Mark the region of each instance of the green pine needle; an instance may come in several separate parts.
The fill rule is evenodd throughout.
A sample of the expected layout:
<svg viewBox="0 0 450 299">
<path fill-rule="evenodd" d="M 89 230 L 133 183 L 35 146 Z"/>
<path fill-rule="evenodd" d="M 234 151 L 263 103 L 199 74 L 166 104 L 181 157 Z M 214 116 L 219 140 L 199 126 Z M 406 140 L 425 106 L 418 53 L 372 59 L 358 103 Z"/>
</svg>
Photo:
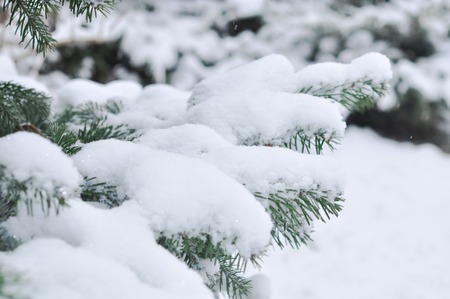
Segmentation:
<svg viewBox="0 0 450 299">
<path fill-rule="evenodd" d="M 116 1 L 114 0 L 93 1 L 91 0 L 60 0 L 62 6 L 66 2 L 68 2 L 70 11 L 76 16 L 84 15 L 86 19 L 86 22 L 91 22 L 93 17 L 97 17 L 97 13 L 101 13 L 102 15 L 106 15 L 110 13 L 114 6 Z"/>
<path fill-rule="evenodd" d="M 254 196 L 268 203 L 268 211 L 271 216 L 274 226 L 272 232 L 272 237 L 275 243 L 282 249 L 288 244 L 293 248 L 299 248 L 302 244 L 306 246 L 311 239 L 308 230 L 314 219 L 324 221 L 332 216 L 337 216 L 342 209 L 341 202 L 345 201 L 341 197 L 337 196 L 334 200 L 330 200 L 326 192 L 315 191 L 291 190 L 287 190 L 265 196 L 257 192 Z"/>
<path fill-rule="evenodd" d="M 167 249 L 180 259 L 182 259 L 190 268 L 196 268 L 200 259 L 206 259 L 214 261 L 217 261 L 221 258 L 226 255 L 220 244 L 213 243 L 211 237 L 205 234 L 203 237 L 190 237 L 186 235 L 182 235 L 174 236 L 169 238 L 163 235 L 158 239 L 158 243 Z"/>
<path fill-rule="evenodd" d="M 122 198 L 118 195 L 116 186 L 109 184 L 105 182 L 98 182 L 95 176 L 90 178 L 84 177 L 84 184 L 80 186 L 82 187 L 81 196 L 81 200 L 88 202 L 94 202 L 99 203 L 110 208 L 117 207 L 121 205 L 124 201 L 128 199 L 127 197 Z"/>
<path fill-rule="evenodd" d="M 31 124 L 37 127 L 41 126 L 48 118 L 50 114 L 50 97 L 43 93 L 30 88 L 26 88 L 18 84 L 11 82 L 0 82 L 0 119 L 2 120 L 0 124 L 0 137 L 14 132 L 18 126 L 25 124 Z"/>
<path fill-rule="evenodd" d="M 73 132 L 68 129 L 66 124 L 60 123 L 52 123 L 47 125 L 44 131 L 47 138 L 57 145 L 61 147 L 64 152 L 68 155 L 73 155 L 82 149 L 81 148 L 77 135 Z"/>
<path fill-rule="evenodd" d="M 31 46 L 37 53 L 41 53 L 45 56 L 48 51 L 54 49 L 56 41 L 52 36 L 48 27 L 45 21 L 51 14 L 57 13 L 64 4 L 68 2 L 70 11 L 76 16 L 84 15 L 87 22 L 91 22 L 93 18 L 99 13 L 106 15 L 112 10 L 115 3 L 114 0 L 95 1 L 87 0 L 72 0 L 68 1 L 62 0 L 4 0 L 2 7 L 3 11 L 10 10 L 10 17 L 8 25 L 16 25 L 16 31 L 21 37 L 21 43 L 26 41 L 25 48 Z"/>
<path fill-rule="evenodd" d="M 89 123 L 85 123 L 82 129 L 79 130 L 77 134 L 78 139 L 83 143 L 89 143 L 95 141 L 114 138 L 114 139 L 125 140 L 130 136 L 133 131 L 128 129 L 126 125 L 110 125 L 106 124 L 106 119 L 102 120 L 96 121 Z"/>
<path fill-rule="evenodd" d="M 53 0 L 44 1 L 36 0 L 5 0 L 3 4 L 3 11 L 10 10 L 10 17 L 8 25 L 12 25 L 14 20 L 16 27 L 16 33 L 18 32 L 21 38 L 21 43 L 25 42 L 28 38 L 25 48 L 30 45 L 36 52 L 45 54 L 49 49 L 53 49 L 56 41 L 52 36 L 47 25 L 45 23 L 42 14 L 46 17 L 51 13 L 56 13 L 61 5 L 57 1 Z"/>
<path fill-rule="evenodd" d="M 17 211 L 17 206 L 20 201 L 25 202 L 28 214 L 33 215 L 35 203 L 39 202 L 43 212 L 48 215 L 54 209 L 57 214 L 62 206 L 67 206 L 65 197 L 60 191 L 58 186 L 51 192 L 34 185 L 33 180 L 29 179 L 24 181 L 20 181 L 15 178 L 13 174 L 11 174 L 5 166 L 0 164 L 0 201 L 1 205 L 0 212 L 0 222 L 4 221 L 10 217 L 16 215 Z"/>
<path fill-rule="evenodd" d="M 80 150 L 84 144 L 100 140 L 111 139 L 115 139 L 131 141 L 135 139 L 134 130 L 123 124 L 114 125 L 108 123 L 108 116 L 120 113 L 122 106 L 121 102 L 109 101 L 105 104 L 101 105 L 97 103 L 90 102 L 74 107 L 68 107 L 60 114 L 53 117 L 53 122 L 44 126 L 44 133 L 48 138 L 61 147 L 66 154 L 70 155 L 74 155 Z"/>
<path fill-rule="evenodd" d="M 4 227 L 0 227 L 0 251 L 4 252 L 5 251 L 11 251 L 15 249 L 20 245 L 20 241 L 14 236 L 11 236 Z"/>
<path fill-rule="evenodd" d="M 167 237 L 163 235 L 158 238 L 157 242 L 181 260 L 183 260 L 190 268 L 201 271 L 200 262 L 203 260 L 208 260 L 219 265 L 219 269 L 218 273 L 205 273 L 209 280 L 207 284 L 210 289 L 215 292 L 225 292 L 231 298 L 241 298 L 249 293 L 250 287 L 250 281 L 243 276 L 248 260 L 237 253 L 230 255 L 225 252 L 220 243 L 213 243 L 211 237 L 206 234 L 201 237 L 190 237 L 186 235 L 182 235 Z M 254 255 L 249 260 L 255 265 L 259 267 L 260 256 Z"/>
<path fill-rule="evenodd" d="M 325 145 L 329 149 L 333 151 L 340 142 L 340 138 L 338 138 L 335 132 L 328 134 L 322 130 L 315 132 L 312 137 L 308 135 L 301 129 L 300 129 L 290 138 L 289 142 L 285 143 L 284 146 L 290 149 L 294 150 L 298 152 L 311 154 L 313 152 L 318 155 L 322 154 L 325 148 Z"/>
<path fill-rule="evenodd" d="M 327 98 L 338 102 L 350 111 L 361 112 L 373 108 L 376 102 L 376 100 L 382 97 L 387 93 L 389 85 L 385 82 L 379 83 L 367 78 L 362 78 L 352 82 L 348 82 L 334 86 L 327 84 L 316 87 L 310 86 L 302 88 L 299 93 L 309 94 L 314 96 Z"/>
<path fill-rule="evenodd" d="M 231 298 L 236 299 L 240 299 L 248 296 L 251 288 L 251 281 L 243 276 L 243 272 L 236 267 L 227 257 L 219 260 L 219 273 L 215 274 L 212 281 L 208 286 L 212 289 L 217 289 L 220 291 L 225 292 Z"/>
</svg>

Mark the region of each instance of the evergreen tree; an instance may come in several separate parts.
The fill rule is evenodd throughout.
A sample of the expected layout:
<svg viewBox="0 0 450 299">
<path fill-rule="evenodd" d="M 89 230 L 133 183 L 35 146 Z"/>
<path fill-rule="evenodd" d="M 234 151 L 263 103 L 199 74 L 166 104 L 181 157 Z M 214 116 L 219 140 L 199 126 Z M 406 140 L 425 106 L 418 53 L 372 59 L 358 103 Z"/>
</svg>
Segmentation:
<svg viewBox="0 0 450 299">
<path fill-rule="evenodd" d="M 259 148 L 266 154 L 281 147 L 287 156 L 294 152 L 303 157 L 320 156 L 328 149 L 333 150 L 342 137 L 339 118 L 336 126 L 329 125 L 328 120 L 320 121 L 298 115 L 289 122 L 290 127 L 268 133 L 252 120 L 252 115 L 266 104 L 277 103 L 279 97 L 287 100 L 279 102 L 297 107 L 297 103 L 292 104 L 291 99 L 298 100 L 304 109 L 304 114 L 336 116 L 332 108 L 340 104 L 352 111 L 365 109 L 374 105 L 375 101 L 386 93 L 388 76 L 384 59 L 371 55 L 372 62 L 378 64 L 377 73 L 360 71 L 356 76 L 340 77 L 338 72 L 335 80 L 326 81 L 310 81 L 311 74 L 325 72 L 336 65 L 324 65 L 311 68 L 302 73 L 281 76 L 284 81 L 292 80 L 294 88 L 281 88 L 274 93 L 270 91 L 258 93 L 259 88 L 264 89 L 279 77 L 261 78 L 267 69 L 271 70 L 286 62 L 279 57 L 267 58 L 218 77 L 206 80 L 196 86 L 190 99 L 186 115 L 187 123 L 210 127 L 226 136 L 228 128 L 235 140 L 236 150 Z M 163 227 L 154 231 L 156 242 L 203 276 L 206 285 L 219 297 L 220 292 L 231 298 L 246 298 L 251 288 L 251 282 L 244 275 L 248 262 L 258 267 L 269 245 L 298 247 L 311 241 L 311 225 L 314 220 L 324 221 L 340 213 L 344 199 L 340 189 L 335 190 L 319 180 L 303 187 L 255 190 L 247 180 L 255 174 L 250 172 L 234 177 L 225 164 L 224 168 L 212 163 L 251 192 L 256 200 L 261 203 L 272 222 L 271 241 L 263 247 L 241 252 L 239 248 L 240 236 L 200 228 L 190 231 L 171 231 Z M 103 104 L 90 102 L 74 107 L 67 107 L 60 113 L 50 113 L 50 96 L 12 82 L 0 82 L 0 150 L 8 147 L 1 142 L 18 135 L 17 131 L 30 131 L 49 140 L 59 147 L 68 156 L 77 155 L 87 144 L 106 139 L 122 140 L 128 144 L 139 144 L 138 139 L 143 132 L 126 122 L 118 123 L 111 120 L 118 116 L 123 116 L 124 104 L 119 101 L 110 100 Z M 123 203 L 136 197 L 135 191 L 112 181 L 103 180 L 101 172 L 79 171 L 84 177 L 78 189 L 65 186 L 55 178 L 50 187 L 31 176 L 20 176 L 6 156 L 0 159 L 0 224 L 16 216 L 24 203 L 28 213 L 32 218 L 37 205 L 46 215 L 70 205 L 70 197 L 77 197 L 85 201 L 108 208 L 121 207 Z M 65 1 L 5 1 L 3 8 L 11 11 L 10 24 L 16 24 L 23 41 L 30 35 L 29 44 L 39 52 L 45 53 L 54 43 L 43 18 L 63 5 Z M 84 14 L 89 21 L 96 11 L 106 11 L 114 1 L 80 1 L 69 1 L 70 10 L 76 15 Z M 219 118 L 229 109 L 239 115 L 240 106 L 229 106 L 237 97 L 248 110 L 248 126 L 255 130 L 249 133 L 241 128 L 231 117 Z M 13 251 L 22 242 L 2 228 L 0 235 L 0 249 Z M 262 84 L 256 89 L 249 90 L 246 82 L 232 81 L 254 72 L 255 76 L 252 80 Z M 369 65 L 366 58 L 346 66 L 350 72 L 359 67 Z M 0 271 L 0 295 L 6 281 Z M 262 102 L 246 102 L 247 98 L 262 97 Z M 280 112 L 274 111 L 274 115 L 280 116 Z"/>
<path fill-rule="evenodd" d="M 108 117 L 120 114 L 121 104 L 110 101 L 103 105 L 90 103 L 77 107 L 69 107 L 59 115 L 49 115 L 49 98 L 41 93 L 8 82 L 2 84 L 3 90 L 10 92 L 2 94 L 1 105 L 2 124 L 1 128 L 2 136 L 21 130 L 27 130 L 44 136 L 59 146 L 68 155 L 76 154 L 85 144 L 99 140 L 112 138 L 133 141 L 137 134 L 125 124 L 119 125 L 108 124 Z M 166 234 L 162 231 L 156 241 L 193 269 L 205 274 L 207 286 L 216 292 L 225 292 L 232 298 L 243 298 L 249 291 L 252 283 L 243 275 L 248 262 L 258 267 L 264 253 L 242 256 L 238 251 L 231 253 L 226 250 L 225 242 L 218 242 L 206 231 L 200 235 L 180 234 Z M 315 219 L 324 221 L 332 216 L 337 216 L 342 208 L 342 193 L 335 194 L 318 186 L 306 189 L 288 189 L 267 193 L 255 191 L 254 195 L 266 208 L 272 219 L 273 225 L 272 234 L 273 244 L 283 248 L 287 245 L 297 248 L 311 240 L 309 227 Z M 37 185 L 31 180 L 21 181 L 5 165 L 1 165 L 1 222 L 15 215 L 19 201 L 26 202 L 32 215 L 33 202 L 40 201 L 43 209 L 47 214 L 49 209 L 57 209 L 68 204 L 56 187 L 53 194 Z M 362 109 L 374 103 L 374 99 L 383 95 L 387 87 L 386 82 L 377 83 L 373 81 L 359 79 L 334 86 L 323 85 L 317 88 L 309 86 L 300 88 L 300 93 L 310 93 L 338 102 L 351 109 Z M 306 128 L 300 128 L 289 133 L 288 138 L 279 144 L 251 141 L 262 146 L 282 146 L 306 154 L 321 155 L 326 148 L 332 149 L 340 142 L 338 134 L 328 132 L 320 128 L 311 134 L 305 132 Z M 117 186 L 108 181 L 99 181 L 95 175 L 85 176 L 80 197 L 86 202 L 96 202 L 108 207 L 119 206 L 133 195 L 117 193 Z M 11 250 L 20 243 L 5 232 L 1 236 L 2 250 Z M 217 266 L 219 271 L 210 273 L 202 265 L 209 262 Z"/>
</svg>

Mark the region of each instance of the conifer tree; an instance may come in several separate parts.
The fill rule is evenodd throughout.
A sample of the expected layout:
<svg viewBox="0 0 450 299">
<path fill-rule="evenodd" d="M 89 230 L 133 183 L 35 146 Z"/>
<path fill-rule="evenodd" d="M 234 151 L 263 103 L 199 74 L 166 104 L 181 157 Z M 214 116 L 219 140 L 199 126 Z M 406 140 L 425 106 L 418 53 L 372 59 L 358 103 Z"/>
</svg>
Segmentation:
<svg viewBox="0 0 450 299">
<path fill-rule="evenodd" d="M 245 277 L 245 270 L 249 262 L 258 267 L 264 256 L 265 251 L 270 245 L 297 248 L 310 241 L 311 225 L 314 220 L 325 221 L 332 216 L 337 216 L 342 208 L 343 194 L 316 183 L 304 188 L 254 190 L 246 180 L 253 173 L 246 173 L 241 177 L 232 177 L 225 166 L 222 170 L 248 189 L 270 217 L 272 222 L 271 241 L 265 248 L 243 253 L 237 249 L 229 250 L 239 242 L 239 236 L 219 239 L 209 230 L 169 232 L 163 230 L 155 232 L 156 241 L 188 266 L 202 275 L 206 284 L 218 298 L 220 293 L 225 294 L 230 298 L 246 298 L 251 288 L 251 281 Z M 50 96 L 11 82 L 0 82 L 0 140 L 18 131 L 29 131 L 42 136 L 57 145 L 68 156 L 77 155 L 87 144 L 106 139 L 116 139 L 135 143 L 142 132 L 126 123 L 111 122 L 110 119 L 122 113 L 124 108 L 122 102 L 110 100 L 103 104 L 90 102 L 74 107 L 67 107 L 58 114 L 50 113 Z M 299 99 L 314 107 L 316 101 L 340 105 L 352 111 L 365 109 L 374 105 L 375 101 L 387 92 L 387 75 L 376 76 L 362 71 L 362 75 L 329 82 L 302 80 L 307 77 L 299 76 L 294 90 L 281 90 L 276 96 L 301 95 Z M 252 147 L 289 149 L 303 155 L 322 155 L 326 149 L 333 150 L 343 136 L 335 128 L 315 123 L 306 123 L 293 119 L 294 126 L 267 136 L 262 132 L 247 136 L 231 123 L 226 123 L 236 138 L 236 144 L 239 149 Z M 57 212 L 68 205 L 68 195 L 64 188 L 56 183 L 49 189 L 36 183 L 32 178 L 22 179 L 11 169 L 0 162 L 0 224 L 17 215 L 20 203 L 25 205 L 31 218 L 37 203 L 44 213 Z M 39 52 L 45 53 L 55 42 L 49 33 L 44 20 L 49 13 L 57 11 L 66 1 L 11 1 L 4 1 L 3 8 L 11 11 L 10 25 L 14 23 L 23 39 Z M 219 131 L 223 127 L 215 128 L 216 119 L 212 122 L 203 115 L 222 114 L 222 96 L 231 98 L 247 87 L 232 82 L 224 84 L 225 90 L 217 89 L 215 83 L 230 80 L 237 74 L 247 71 L 244 67 L 224 77 L 204 81 L 196 86 L 189 101 L 187 122 L 208 126 Z M 107 208 L 118 207 L 133 197 L 133 192 L 102 178 L 100 173 L 80 173 L 84 176 L 78 195 L 75 190 L 71 196 L 78 196 L 84 201 L 101 205 Z M 96 11 L 106 12 L 115 1 L 81 1 L 68 1 L 70 10 L 77 15 L 85 15 L 89 21 Z M 2 251 L 13 250 L 22 243 L 1 227 L 0 232 L 0 247 Z M 0 266 L 0 296 L 4 282 Z M 264 60 L 256 67 L 266 67 Z M 267 93 L 255 94 L 264 98 Z M 205 264 L 215 269 L 211 271 Z M 269 84 L 265 79 L 260 81 Z M 271 102 L 272 94 L 268 93 Z"/>
</svg>

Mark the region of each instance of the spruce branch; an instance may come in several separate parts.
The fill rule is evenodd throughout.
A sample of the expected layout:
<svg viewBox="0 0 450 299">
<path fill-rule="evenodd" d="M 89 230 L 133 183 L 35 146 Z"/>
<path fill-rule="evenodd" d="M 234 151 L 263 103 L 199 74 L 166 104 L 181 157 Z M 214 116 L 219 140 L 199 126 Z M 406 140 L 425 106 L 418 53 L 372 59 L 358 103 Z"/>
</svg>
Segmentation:
<svg viewBox="0 0 450 299">
<path fill-rule="evenodd" d="M 209 235 L 205 234 L 200 237 L 190 237 L 181 233 L 181 235 L 169 237 L 162 235 L 157 239 L 157 242 L 178 258 L 183 261 L 191 268 L 198 271 L 204 271 L 200 265 L 203 260 L 211 261 L 219 266 L 219 271 L 216 273 L 206 273 L 207 280 L 206 285 L 214 292 L 225 292 L 231 298 L 241 298 L 249 293 L 250 287 L 250 281 L 243 276 L 248 260 L 237 253 L 233 254 L 229 254 L 225 252 L 220 243 L 214 243 Z M 255 265 L 259 267 L 260 256 L 252 255 L 249 260 Z"/>
<path fill-rule="evenodd" d="M 85 123 L 83 128 L 78 131 L 77 136 L 79 140 L 83 143 L 89 143 L 95 141 L 114 138 L 114 139 L 125 140 L 130 136 L 133 130 L 128 129 L 126 125 L 110 125 L 106 124 L 106 119 L 95 121 L 89 123 Z"/>
<path fill-rule="evenodd" d="M 17 213 L 17 206 L 22 200 L 26 205 L 28 214 L 33 215 L 34 206 L 36 202 L 40 203 L 42 211 L 48 215 L 53 208 L 57 214 L 62 206 L 67 206 L 66 202 L 65 195 L 61 188 L 57 186 L 50 192 L 47 190 L 35 185 L 32 179 L 28 179 L 24 181 L 17 180 L 13 174 L 9 172 L 5 166 L 0 164 L 0 223 Z"/>
<path fill-rule="evenodd" d="M 70 11 L 76 16 L 85 15 L 86 21 L 91 22 L 93 17 L 96 17 L 98 12 L 105 15 L 111 12 L 116 1 L 112 0 L 95 1 L 93 0 L 71 0 L 67 1 L 63 0 L 4 0 L 2 7 L 3 11 L 10 10 L 9 26 L 14 23 L 16 27 L 16 35 L 18 32 L 21 38 L 20 44 L 27 40 L 25 48 L 30 45 L 37 53 L 41 53 L 45 56 L 46 52 L 55 48 L 56 41 L 51 34 L 48 26 L 45 22 L 49 15 L 57 13 L 64 4 L 68 2 Z"/>
<path fill-rule="evenodd" d="M 114 138 L 116 139 L 132 141 L 134 138 L 133 134 L 134 130 L 130 129 L 125 125 L 108 125 L 106 117 L 105 119 L 84 123 L 82 129 L 71 129 L 67 124 L 58 122 L 52 123 L 47 125 L 44 130 L 45 136 L 50 140 L 61 147 L 64 152 L 69 155 L 73 155 L 80 151 L 83 144 L 86 144 L 95 141 Z"/>
<path fill-rule="evenodd" d="M 167 237 L 163 235 L 158 238 L 157 242 L 183 261 L 190 267 L 196 269 L 201 259 L 206 259 L 214 261 L 217 261 L 224 256 L 227 255 L 219 244 L 213 243 L 211 237 L 205 233 L 202 237 L 190 237 L 184 234 L 181 234 L 177 236 Z"/>
<path fill-rule="evenodd" d="M 59 5 L 58 1 L 52 0 L 43 1 L 39 0 L 5 0 L 3 4 L 3 11 L 10 9 L 10 17 L 8 25 L 12 25 L 14 20 L 16 23 L 16 34 L 18 31 L 21 38 L 21 43 L 28 39 L 25 48 L 31 44 L 31 47 L 39 53 L 43 53 L 45 55 L 47 50 L 54 48 L 56 40 L 52 36 L 47 25 L 45 23 L 43 19 L 43 14 L 45 18 L 51 13 L 55 13 L 59 10 Z"/>
<path fill-rule="evenodd" d="M 323 84 L 318 87 L 312 86 L 303 87 L 299 92 L 316 96 L 330 99 L 339 103 L 350 111 L 356 111 L 354 112 L 364 111 L 372 108 L 375 104 L 376 100 L 386 95 L 389 86 L 387 82 L 375 82 L 373 79 L 361 78 L 359 80 L 348 82 L 334 86 L 329 84 Z"/>
<path fill-rule="evenodd" d="M 11 292 L 11 286 L 16 285 L 16 287 L 19 287 L 19 283 L 21 282 L 21 278 L 19 274 L 14 272 L 13 274 L 11 271 L 7 271 L 3 268 L 2 268 L 0 264 L 0 298 L 7 299 L 25 299 L 25 298 L 21 296 L 19 297 Z"/>
<path fill-rule="evenodd" d="M 271 216 L 274 226 L 272 232 L 272 237 L 274 241 L 280 248 L 284 248 L 287 244 L 294 248 L 299 248 L 302 244 L 306 245 L 311 239 L 308 229 L 314 219 L 320 220 L 324 222 L 332 216 L 337 216 L 342 209 L 343 198 L 337 196 L 331 200 L 327 192 L 316 190 L 288 190 L 284 191 L 280 191 L 266 195 L 255 193 L 254 196 L 268 203 L 268 211 Z"/>
<path fill-rule="evenodd" d="M 78 136 L 74 132 L 70 131 L 65 123 L 59 123 L 55 122 L 47 125 L 44 131 L 45 137 L 57 145 L 60 146 L 63 151 L 68 155 L 73 155 L 81 150 L 81 146 L 79 145 L 79 141 Z"/>
<path fill-rule="evenodd" d="M 133 134 L 135 131 L 122 124 L 115 125 L 108 123 L 108 115 L 120 113 L 122 106 L 121 102 L 109 101 L 105 104 L 101 105 L 97 103 L 90 102 L 74 107 L 68 107 L 60 114 L 53 117 L 54 121 L 44 126 L 44 133 L 46 137 L 61 147 L 66 154 L 70 155 L 74 155 L 81 149 L 83 144 L 89 143 L 95 141 L 114 138 L 116 139 L 132 141 L 135 138 Z"/>
<path fill-rule="evenodd" d="M 97 17 L 97 14 L 100 13 L 105 16 L 111 12 L 116 2 L 115 0 L 68 0 L 70 1 L 64 0 L 60 0 L 62 6 L 67 2 L 69 3 L 69 8 L 72 13 L 76 16 L 84 15 L 86 19 L 86 22 L 91 22 L 93 17 Z"/>
<path fill-rule="evenodd" d="M 92 178 L 84 177 L 84 184 L 80 186 L 82 187 L 81 196 L 82 201 L 99 203 L 110 208 L 117 207 L 121 205 L 124 201 L 128 199 L 127 197 L 120 197 L 117 192 L 117 187 L 113 185 L 109 184 L 105 182 L 98 182 L 96 177 L 90 177 Z"/>
<path fill-rule="evenodd" d="M 290 139 L 289 142 L 284 143 L 284 146 L 290 149 L 298 152 L 311 154 L 312 150 L 318 155 L 323 154 L 324 149 L 326 145 L 330 150 L 334 150 L 337 145 L 339 144 L 340 140 L 335 132 L 329 133 L 322 130 L 313 133 L 312 137 L 308 134 L 305 133 L 303 129 L 299 129 L 301 130 L 296 131 Z"/>
<path fill-rule="evenodd" d="M 307 153 L 309 154 L 314 153 L 318 155 L 323 153 L 324 149 L 328 148 L 333 151 L 337 145 L 339 145 L 341 138 L 336 131 L 328 132 L 321 128 L 316 130 L 314 130 L 309 127 L 305 129 L 303 128 L 297 128 L 297 129 L 288 131 L 284 138 L 281 140 L 261 141 L 259 137 L 248 139 L 241 144 L 249 146 L 257 146 L 262 145 L 270 147 L 277 146 L 282 146 L 301 153 Z"/>
<path fill-rule="evenodd" d="M 0 118 L 2 121 L 0 124 L 0 137 L 12 133 L 18 129 L 28 126 L 37 128 L 43 124 L 48 118 L 50 114 L 50 97 L 43 93 L 30 88 L 26 88 L 18 84 L 11 82 L 0 82 Z"/>
<path fill-rule="evenodd" d="M 219 260 L 219 272 L 215 274 L 212 278 L 210 284 L 208 285 L 212 290 L 217 289 L 220 291 L 225 292 L 230 298 L 234 298 L 239 299 L 243 298 L 249 294 L 251 287 L 251 281 L 243 276 L 243 272 L 236 267 L 229 258 L 226 257 Z"/>
<path fill-rule="evenodd" d="M 15 249 L 20 245 L 20 241 L 14 236 L 11 236 L 8 232 L 4 227 L 0 227 L 0 251 L 2 252 L 7 251 L 11 251 Z"/>
<path fill-rule="evenodd" d="M 123 104 L 119 101 L 112 100 L 108 100 L 106 103 L 102 104 L 90 101 L 80 105 L 76 106 L 72 106 L 66 107 L 64 111 L 55 117 L 55 123 L 72 123 L 76 125 L 82 125 L 89 122 L 96 122 L 105 121 L 111 115 L 115 115 L 120 113 L 123 108 Z"/>
</svg>

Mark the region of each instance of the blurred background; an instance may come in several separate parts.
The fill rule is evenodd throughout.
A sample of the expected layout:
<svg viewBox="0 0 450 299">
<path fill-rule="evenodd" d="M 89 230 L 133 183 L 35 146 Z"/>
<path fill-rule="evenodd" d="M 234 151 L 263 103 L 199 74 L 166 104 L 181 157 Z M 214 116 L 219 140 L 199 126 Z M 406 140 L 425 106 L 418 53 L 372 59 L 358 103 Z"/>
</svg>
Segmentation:
<svg viewBox="0 0 450 299">
<path fill-rule="evenodd" d="M 0 51 L 14 60 L 21 75 L 33 76 L 52 90 L 72 78 L 84 78 L 104 83 L 119 79 L 138 81 L 142 84 L 166 83 L 187 91 L 202 79 L 271 53 L 282 53 L 299 69 L 310 64 L 328 61 L 347 62 L 363 54 L 376 51 L 391 58 L 394 73 L 389 96 L 380 101 L 373 110 L 347 115 L 347 121 L 350 127 L 347 137 L 336 155 L 342 160 L 348 176 L 347 202 L 342 216 L 326 225 L 316 226 L 315 243 L 298 251 L 272 252 L 261 273 L 270 279 L 272 298 L 317 298 L 332 299 L 343 298 L 450 298 L 450 197 L 447 192 L 450 176 L 450 134 L 450 0 L 123 0 L 107 17 L 101 16 L 89 25 L 65 11 L 50 17 L 50 26 L 58 42 L 56 50 L 45 57 L 37 56 L 31 49 L 23 50 L 12 27 L 0 26 Z M 0 22 L 7 23 L 7 16 L 0 16 Z"/>
<path fill-rule="evenodd" d="M 76 19 L 63 9 L 59 15 L 50 16 L 50 24 L 58 43 L 56 51 L 44 58 L 36 56 L 31 49 L 26 51 L 17 46 L 18 40 L 12 27 L 0 29 L 0 50 L 13 57 L 22 73 L 45 77 L 48 86 L 57 85 L 70 78 L 81 77 L 104 83 L 117 79 L 129 79 L 138 81 L 145 85 L 153 83 L 167 83 L 182 89 L 190 89 L 198 81 L 212 74 L 223 71 L 271 53 L 279 53 L 287 56 L 298 70 L 308 64 L 326 61 L 346 62 L 365 53 L 375 51 L 383 53 L 391 59 L 395 75 L 390 96 L 381 101 L 376 108 L 363 114 L 353 114 L 348 117 L 348 123 L 372 128 L 383 136 L 415 143 L 432 143 L 450 153 L 448 104 L 450 100 L 450 1 L 445 0 L 184 0 L 129 0 L 120 2 L 107 18 L 101 15 L 92 23 L 86 24 L 83 19 Z M 7 22 L 8 18 L 3 16 L 0 21 Z"/>
</svg>

